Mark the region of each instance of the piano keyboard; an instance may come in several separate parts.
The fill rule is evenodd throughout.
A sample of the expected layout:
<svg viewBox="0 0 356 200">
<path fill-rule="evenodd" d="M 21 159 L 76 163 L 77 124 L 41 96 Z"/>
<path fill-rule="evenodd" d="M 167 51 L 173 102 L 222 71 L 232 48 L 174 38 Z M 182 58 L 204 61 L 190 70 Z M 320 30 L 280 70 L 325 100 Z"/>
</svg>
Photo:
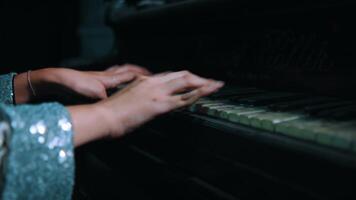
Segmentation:
<svg viewBox="0 0 356 200">
<path fill-rule="evenodd" d="M 279 134 L 346 151 L 356 153 L 356 103 L 351 101 L 343 101 L 335 98 L 327 97 L 319 97 L 300 94 L 272 92 L 265 91 L 254 88 L 228 88 L 207 98 L 201 99 L 188 108 L 189 111 L 197 114 L 203 114 L 234 123 L 267 131 L 274 134 Z"/>
</svg>

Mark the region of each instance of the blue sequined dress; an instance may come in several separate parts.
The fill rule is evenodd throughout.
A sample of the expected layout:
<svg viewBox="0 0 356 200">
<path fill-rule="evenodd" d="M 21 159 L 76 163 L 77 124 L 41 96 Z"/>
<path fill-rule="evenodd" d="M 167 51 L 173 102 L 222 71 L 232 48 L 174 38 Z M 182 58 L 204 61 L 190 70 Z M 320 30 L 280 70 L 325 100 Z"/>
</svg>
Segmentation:
<svg viewBox="0 0 356 200">
<path fill-rule="evenodd" d="M 8 74 L 6 75 L 0 75 L 0 167 L 0 199 L 9 200 L 24 199 L 45 200 L 60 199 L 71 199 L 71 195 L 74 182 L 73 131 L 70 116 L 66 109 L 61 105 L 57 103 L 49 103 L 38 105 L 30 105 L 12 106 L 13 94 L 12 81 L 15 74 Z"/>
</svg>

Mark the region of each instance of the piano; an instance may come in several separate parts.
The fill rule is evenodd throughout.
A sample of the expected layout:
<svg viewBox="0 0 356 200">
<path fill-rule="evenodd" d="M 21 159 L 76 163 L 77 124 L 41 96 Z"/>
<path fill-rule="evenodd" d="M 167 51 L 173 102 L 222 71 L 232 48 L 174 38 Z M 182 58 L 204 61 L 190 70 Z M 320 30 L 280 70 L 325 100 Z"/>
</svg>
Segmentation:
<svg viewBox="0 0 356 200">
<path fill-rule="evenodd" d="M 137 63 L 157 72 L 187 69 L 200 75 L 226 81 L 226 87 L 214 95 L 201 99 L 191 106 L 160 117 L 119 141 L 101 141 L 86 146 L 79 150 L 76 194 L 92 199 L 105 197 L 109 199 L 227 199 L 356 199 L 356 193 L 356 42 L 353 21 L 355 17 L 356 2 L 349 0 L 278 1 L 210 0 L 178 0 L 152 6 L 134 7 L 134 3 L 125 8 L 118 6 L 120 1 L 110 1 L 107 11 L 107 21 L 116 36 L 115 50 L 112 56 L 92 64 L 92 68 L 113 63 Z"/>
</svg>

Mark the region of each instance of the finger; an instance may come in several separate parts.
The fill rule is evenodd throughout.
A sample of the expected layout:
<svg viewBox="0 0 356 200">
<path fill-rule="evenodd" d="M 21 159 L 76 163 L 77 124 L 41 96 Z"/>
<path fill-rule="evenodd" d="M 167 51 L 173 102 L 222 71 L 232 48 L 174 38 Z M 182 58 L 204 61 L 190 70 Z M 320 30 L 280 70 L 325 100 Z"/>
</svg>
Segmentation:
<svg viewBox="0 0 356 200">
<path fill-rule="evenodd" d="M 194 90 L 184 94 L 176 95 L 174 97 L 180 106 L 184 106 L 189 105 L 193 103 L 199 99 L 200 98 L 209 95 L 218 90 L 225 85 L 221 82 L 214 82 Z"/>
<path fill-rule="evenodd" d="M 205 86 L 192 91 L 187 93 L 183 94 L 180 95 L 182 99 L 182 100 L 187 101 L 191 101 L 191 99 L 199 98 L 202 97 L 207 96 L 215 92 L 225 85 L 221 82 L 216 82 Z"/>
<path fill-rule="evenodd" d="M 200 95 L 200 90 L 198 89 L 182 94 L 176 96 L 179 96 L 181 100 L 186 101 L 188 101 L 192 99 L 198 98 Z"/>
<path fill-rule="evenodd" d="M 161 81 L 164 82 L 168 82 L 174 79 L 176 79 L 184 77 L 191 77 L 203 80 L 208 80 L 206 79 L 201 77 L 186 70 L 182 71 L 170 73 L 165 74 L 167 75 L 161 77 Z"/>
<path fill-rule="evenodd" d="M 136 74 L 131 72 L 126 72 L 128 73 L 112 74 L 113 75 L 100 76 L 100 80 L 104 85 L 106 89 L 113 88 L 114 88 L 121 84 L 126 83 L 135 79 L 136 78 Z"/>
<path fill-rule="evenodd" d="M 160 75 L 162 76 L 157 76 L 161 79 L 159 80 L 163 82 L 168 82 L 174 79 L 182 78 L 184 76 L 192 74 L 188 71 L 178 71 L 180 72 L 176 72 L 168 73 L 170 72 Z"/>
<path fill-rule="evenodd" d="M 173 73 L 171 71 L 168 71 L 159 73 L 153 75 L 153 77 L 160 77 L 165 76 L 170 73 Z"/>
<path fill-rule="evenodd" d="M 168 82 L 165 86 L 169 94 L 173 94 L 186 91 L 188 90 L 195 89 L 201 87 L 202 87 L 207 84 L 208 84 L 208 81 L 202 80 L 192 79 L 188 80 L 184 78 L 178 78 Z"/>
<path fill-rule="evenodd" d="M 106 69 L 105 71 L 108 72 L 115 72 L 117 70 L 119 70 L 117 69 L 121 66 L 117 65 L 113 65 L 115 66 L 112 66 Z"/>
<path fill-rule="evenodd" d="M 174 94 L 172 93 L 182 92 L 186 90 L 193 89 L 207 85 L 210 83 L 215 83 L 216 81 L 205 79 L 192 74 L 188 74 L 178 78 L 171 80 L 165 84 L 169 92 L 169 93 Z"/>
<path fill-rule="evenodd" d="M 192 91 L 181 95 L 177 95 L 180 99 L 181 101 L 183 106 L 185 106 L 193 103 L 198 100 L 201 96 L 201 91 L 198 89 Z"/>
<path fill-rule="evenodd" d="M 87 97 L 93 99 L 106 99 L 108 97 L 105 89 L 102 85 L 98 84 L 97 86 L 93 87 L 88 87 L 81 89 L 80 88 L 81 94 L 82 94 Z"/>
<path fill-rule="evenodd" d="M 98 98 L 100 99 L 104 99 L 108 98 L 108 96 L 106 90 L 104 90 L 99 93 L 98 94 Z"/>
<path fill-rule="evenodd" d="M 198 98 L 210 95 L 211 94 L 218 91 L 218 90 L 224 86 L 224 83 L 220 81 L 218 81 L 205 86 L 196 90 L 199 92 L 195 93 L 193 92 L 195 91 L 190 92 L 193 94 L 185 94 L 187 95 L 182 94 L 182 99 L 184 100 L 188 100 L 195 97 L 194 96 L 194 95 L 198 96 Z"/>
<path fill-rule="evenodd" d="M 136 65 L 130 64 L 126 64 L 121 66 L 118 65 L 111 67 L 105 71 L 108 71 L 106 72 L 121 73 L 130 71 L 132 72 L 143 75 L 151 75 L 151 72 L 150 72 L 146 69 L 142 67 Z"/>
</svg>

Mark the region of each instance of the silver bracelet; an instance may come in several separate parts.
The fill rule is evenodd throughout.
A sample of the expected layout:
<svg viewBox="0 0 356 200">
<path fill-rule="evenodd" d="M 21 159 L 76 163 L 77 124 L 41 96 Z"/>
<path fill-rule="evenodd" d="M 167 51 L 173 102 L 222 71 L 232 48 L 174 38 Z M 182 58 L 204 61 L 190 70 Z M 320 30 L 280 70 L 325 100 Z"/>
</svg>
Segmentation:
<svg viewBox="0 0 356 200">
<path fill-rule="evenodd" d="M 27 74 L 27 78 L 28 84 L 32 92 L 33 96 L 36 96 L 36 93 L 32 85 L 31 80 L 31 70 L 28 70 Z"/>
</svg>

